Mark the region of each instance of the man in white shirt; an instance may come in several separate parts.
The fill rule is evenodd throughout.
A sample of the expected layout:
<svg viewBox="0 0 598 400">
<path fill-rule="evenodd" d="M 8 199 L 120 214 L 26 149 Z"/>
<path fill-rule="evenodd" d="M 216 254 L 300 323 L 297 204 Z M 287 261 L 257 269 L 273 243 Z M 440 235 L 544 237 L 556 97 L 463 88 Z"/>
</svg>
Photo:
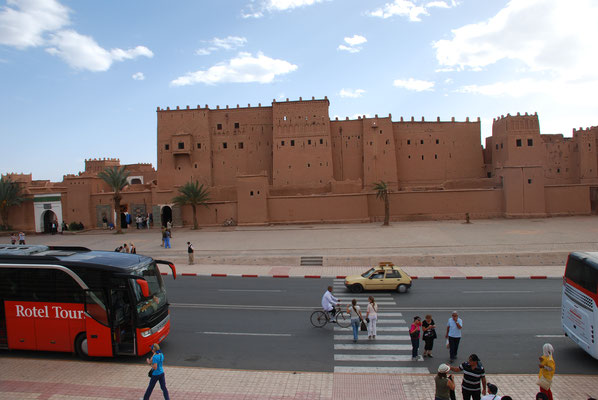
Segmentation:
<svg viewBox="0 0 598 400">
<path fill-rule="evenodd" d="M 482 397 L 480 400 L 501 400 L 502 397 L 497 395 L 498 390 L 497 386 L 491 383 L 488 383 L 487 386 L 488 390 L 488 394 Z"/>
<path fill-rule="evenodd" d="M 457 311 L 453 311 L 450 319 L 448 320 L 446 332 L 446 337 L 449 341 L 450 359 L 449 363 L 453 363 L 457 357 L 458 349 L 461 337 L 461 333 L 463 322 L 461 318 L 459 318 Z"/>
<path fill-rule="evenodd" d="M 333 287 L 329 285 L 327 290 L 324 294 L 322 298 L 322 306 L 325 311 L 328 312 L 331 317 L 331 322 L 336 322 L 335 317 L 336 311 L 335 306 L 340 303 L 338 299 L 332 295 Z"/>
</svg>

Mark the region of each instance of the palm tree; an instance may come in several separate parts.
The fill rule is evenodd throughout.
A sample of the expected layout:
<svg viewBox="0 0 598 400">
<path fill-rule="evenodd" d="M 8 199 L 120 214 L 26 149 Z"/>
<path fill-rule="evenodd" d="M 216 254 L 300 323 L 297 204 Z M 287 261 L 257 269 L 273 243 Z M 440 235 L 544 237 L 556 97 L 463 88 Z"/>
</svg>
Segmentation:
<svg viewBox="0 0 598 400">
<path fill-rule="evenodd" d="M 8 219 L 9 215 L 9 208 L 12 206 L 18 206 L 26 199 L 22 197 L 21 188 L 18 183 L 14 182 L 8 177 L 0 177 L 0 216 L 2 220 L 0 228 L 9 229 Z"/>
<path fill-rule="evenodd" d="M 389 189 L 386 181 L 374 182 L 373 188 L 376 192 L 376 198 L 382 199 L 384 201 L 385 213 L 384 221 L 383 226 L 389 226 L 390 213 L 389 194 Z"/>
<path fill-rule="evenodd" d="M 197 214 L 196 206 L 201 205 L 208 207 L 207 203 L 210 199 L 208 190 L 203 184 L 199 185 L 197 181 L 191 181 L 186 183 L 178 189 L 180 194 L 171 200 L 180 206 L 185 205 L 191 205 L 193 213 L 193 221 L 194 225 L 193 229 L 198 229 Z"/>
<path fill-rule="evenodd" d="M 113 199 L 114 201 L 114 207 L 116 214 L 116 223 L 117 229 L 116 233 L 121 234 L 123 233 L 121 227 L 121 217 L 120 202 L 122 198 L 121 192 L 124 187 L 128 185 L 127 179 L 129 175 L 129 172 L 125 171 L 125 166 L 120 167 L 116 166 L 111 168 L 107 168 L 99 173 L 98 172 L 98 177 L 105 181 L 114 191 Z"/>
</svg>

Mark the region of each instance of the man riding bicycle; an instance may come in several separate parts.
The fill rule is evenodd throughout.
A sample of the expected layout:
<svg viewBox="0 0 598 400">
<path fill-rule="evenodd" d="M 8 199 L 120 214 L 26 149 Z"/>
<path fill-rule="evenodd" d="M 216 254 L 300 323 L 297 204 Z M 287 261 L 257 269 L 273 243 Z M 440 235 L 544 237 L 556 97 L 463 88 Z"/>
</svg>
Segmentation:
<svg viewBox="0 0 598 400">
<path fill-rule="evenodd" d="M 333 287 L 329 285 L 327 290 L 324 294 L 322 298 L 322 306 L 325 312 L 327 312 L 330 316 L 330 322 L 336 322 L 335 318 L 336 312 L 335 306 L 341 303 L 337 298 L 332 295 Z"/>
</svg>

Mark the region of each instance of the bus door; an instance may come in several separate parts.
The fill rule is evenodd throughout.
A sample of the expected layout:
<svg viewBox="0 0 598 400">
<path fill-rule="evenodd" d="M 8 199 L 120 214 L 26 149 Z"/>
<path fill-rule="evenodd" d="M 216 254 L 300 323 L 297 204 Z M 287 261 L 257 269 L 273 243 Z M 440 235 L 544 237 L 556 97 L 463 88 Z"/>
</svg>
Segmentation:
<svg viewBox="0 0 598 400">
<path fill-rule="evenodd" d="M 110 294 L 111 299 L 112 331 L 112 336 L 115 354 L 135 354 L 135 333 L 132 315 L 132 307 L 128 291 L 124 288 L 111 289 Z"/>
<path fill-rule="evenodd" d="M 83 353 L 90 356 L 113 356 L 111 328 L 110 327 L 106 305 L 104 298 L 103 292 L 99 290 L 86 290 L 85 303 L 85 314 L 86 336 L 86 342 L 80 347 L 83 347 Z M 81 349 L 75 349 L 79 352 Z"/>
</svg>

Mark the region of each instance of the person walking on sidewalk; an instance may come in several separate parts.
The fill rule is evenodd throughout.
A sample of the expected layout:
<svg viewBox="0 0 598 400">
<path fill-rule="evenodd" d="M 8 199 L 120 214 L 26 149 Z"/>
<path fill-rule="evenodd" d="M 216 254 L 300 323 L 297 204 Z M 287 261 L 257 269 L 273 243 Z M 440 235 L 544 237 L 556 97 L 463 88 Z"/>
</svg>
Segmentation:
<svg viewBox="0 0 598 400">
<path fill-rule="evenodd" d="M 553 400 L 553 396 L 551 390 L 551 386 L 553 378 L 555 371 L 555 362 L 553 358 L 553 354 L 554 350 L 552 345 L 548 343 L 543 345 L 543 355 L 539 358 L 540 362 L 538 366 L 540 367 L 538 379 L 538 384 L 540 388 L 540 392 L 546 394 L 548 400 Z"/>
<path fill-rule="evenodd" d="M 480 400 L 482 394 L 486 396 L 486 388 L 487 384 L 485 375 L 485 371 L 479 358 L 476 354 L 471 354 L 469 357 L 467 362 L 463 362 L 459 367 L 450 367 L 451 370 L 456 372 L 463 371 L 462 392 L 463 400 Z"/>
<path fill-rule="evenodd" d="M 366 314 L 366 319 L 368 331 L 368 339 L 376 339 L 376 331 L 378 311 L 378 305 L 376 304 L 373 296 L 369 296 L 368 301 L 369 301 Z"/>
<path fill-rule="evenodd" d="M 188 263 L 189 265 L 193 265 L 194 263 L 194 250 L 193 245 L 189 242 L 187 242 L 188 248 L 187 250 L 188 254 Z"/>
<path fill-rule="evenodd" d="M 147 358 L 147 363 L 151 366 L 153 371 L 151 373 L 150 381 L 145 393 L 143 400 L 149 400 L 153 390 L 157 382 L 161 383 L 159 384 L 164 396 L 164 399 L 169 400 L 169 395 L 165 380 L 165 374 L 163 368 L 164 355 L 162 353 L 158 344 L 154 343 L 151 347 L 151 350 L 153 354 L 151 358 Z"/>
<path fill-rule="evenodd" d="M 455 385 L 454 380 L 452 375 L 447 375 L 450 370 L 449 366 L 445 364 L 441 364 L 438 368 L 438 375 L 434 378 L 435 382 L 435 400 L 450 400 L 450 392 L 455 390 Z"/>
<path fill-rule="evenodd" d="M 411 339 L 412 347 L 412 360 L 415 361 L 418 359 L 418 352 L 420 340 L 421 324 L 422 326 L 421 318 L 418 316 L 416 316 L 413 323 L 412 323 L 409 331 Z"/>
<path fill-rule="evenodd" d="M 435 329 L 435 323 L 430 314 L 427 314 L 422 324 L 422 329 L 423 333 L 422 337 L 425 343 L 423 357 L 428 357 L 433 358 L 431 352 L 433 348 L 434 341 L 437 336 Z"/>
<path fill-rule="evenodd" d="M 463 322 L 461 318 L 459 318 L 457 311 L 453 311 L 451 318 L 449 318 L 447 325 L 446 333 L 446 337 L 448 340 L 450 356 L 450 363 L 453 363 L 457 357 L 458 353 L 458 349 L 460 341 L 462 335 L 461 331 L 462 331 Z"/>
<path fill-rule="evenodd" d="M 353 342 L 357 342 L 358 338 L 358 334 L 360 327 L 361 321 L 363 320 L 360 308 L 357 304 L 357 299 L 352 299 L 351 305 L 347 307 L 347 312 L 350 316 L 352 329 L 353 329 Z"/>
</svg>

